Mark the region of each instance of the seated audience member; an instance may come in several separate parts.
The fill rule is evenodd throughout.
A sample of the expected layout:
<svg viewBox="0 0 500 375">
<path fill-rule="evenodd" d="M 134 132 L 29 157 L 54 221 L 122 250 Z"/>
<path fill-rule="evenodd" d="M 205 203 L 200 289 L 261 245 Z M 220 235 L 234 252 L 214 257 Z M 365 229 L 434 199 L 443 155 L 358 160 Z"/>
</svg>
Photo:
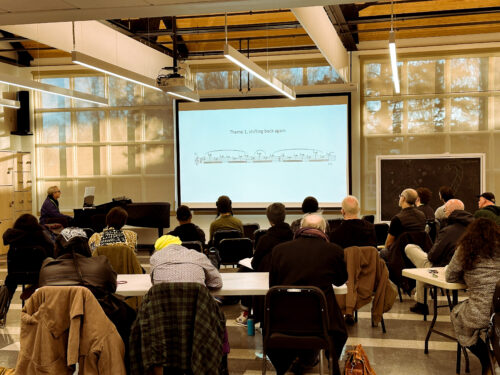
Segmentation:
<svg viewBox="0 0 500 375">
<path fill-rule="evenodd" d="M 343 219 L 339 227 L 330 234 L 330 241 L 344 248 L 352 246 L 377 246 L 377 242 L 374 224 L 359 218 L 360 207 L 357 198 L 353 196 L 348 196 L 343 199 L 341 211 Z"/>
<path fill-rule="evenodd" d="M 269 272 L 271 267 L 271 257 L 272 249 L 277 245 L 283 242 L 289 241 L 293 239 L 293 233 L 291 230 L 290 225 L 284 222 L 286 215 L 286 211 L 285 206 L 281 203 L 273 203 L 266 208 L 266 215 L 271 226 L 267 231 L 260 239 L 255 250 L 251 263 L 253 270 L 257 272 Z M 237 323 L 245 325 L 248 318 L 248 300 L 242 298 L 242 306 L 243 310 L 240 315 L 236 320 Z M 263 310 L 263 298 L 254 307 L 256 321 L 260 321 L 263 315 L 262 312 L 256 310 Z"/>
<path fill-rule="evenodd" d="M 435 219 L 435 211 L 428 204 L 430 201 L 432 197 L 432 192 L 430 189 L 423 187 L 419 187 L 421 188 L 416 189 L 418 196 L 416 203 L 416 207 L 425 214 L 426 220 L 430 221 Z"/>
<path fill-rule="evenodd" d="M 92 252 L 98 247 L 120 243 L 123 243 L 135 250 L 137 246 L 137 235 L 135 232 L 128 230 L 122 230 L 122 228 L 126 223 L 128 216 L 128 214 L 126 210 L 120 207 L 115 207 L 110 210 L 106 216 L 106 226 L 102 233 L 94 233 L 89 240 L 89 245 Z"/>
<path fill-rule="evenodd" d="M 5 245 L 9 245 L 9 249 L 7 255 L 8 265 L 8 269 L 13 270 L 33 270 L 37 267 L 38 271 L 42 263 L 37 263 L 42 259 L 32 259 L 24 257 L 22 251 L 27 248 L 36 246 L 44 250 L 45 254 L 42 254 L 42 258 L 53 256 L 54 248 L 54 244 L 49 233 L 38 222 L 37 218 L 30 214 L 22 214 L 15 222 L 12 228 L 7 229 L 3 235 L 3 240 Z M 17 282 L 13 276 L 7 273 L 5 284 L 9 291 L 11 298 L 17 287 Z"/>
<path fill-rule="evenodd" d="M 205 234 L 202 229 L 197 226 L 191 222 L 192 218 L 192 214 L 188 206 L 182 205 L 178 207 L 176 213 L 176 217 L 180 225 L 173 230 L 168 233 L 173 236 L 179 237 L 183 242 L 188 241 L 199 241 L 203 244 L 205 244 Z"/>
<path fill-rule="evenodd" d="M 232 209 L 232 202 L 228 196 L 223 195 L 218 198 L 216 203 L 217 213 L 217 218 L 211 223 L 209 231 L 210 237 L 210 242 L 212 242 L 214 233 L 219 230 L 228 230 L 232 229 L 238 230 L 243 234 L 244 232 L 243 225 L 241 221 L 233 216 Z"/>
<path fill-rule="evenodd" d="M 341 353 L 347 338 L 345 322 L 336 300 L 332 284 L 339 286 L 345 283 L 348 277 L 343 250 L 337 245 L 330 243 L 325 233 L 326 222 L 319 213 L 305 215 L 301 223 L 301 227 L 295 234 L 295 239 L 278 245 L 272 250 L 271 267 L 269 275 L 269 286 L 279 285 L 314 286 L 321 288 L 326 296 L 330 318 L 330 330 L 337 356 Z M 313 365 L 317 358 L 318 352 L 311 350 L 270 349 L 268 355 L 278 374 L 284 374 L 296 357 L 300 358 L 293 365 L 293 372 L 301 374 L 305 367 Z"/>
<path fill-rule="evenodd" d="M 155 253 L 150 257 L 151 271 L 150 271 L 153 284 L 165 282 L 196 282 L 206 286 L 211 289 L 218 289 L 222 287 L 222 280 L 220 274 L 207 257 L 207 256 L 195 250 L 189 249 L 182 246 L 182 242 L 179 237 L 168 235 L 164 235 L 155 241 Z"/>
<path fill-rule="evenodd" d="M 155 241 L 155 253 L 150 257 L 151 271 L 150 271 L 153 284 L 163 283 L 188 282 L 200 283 L 210 289 L 220 289 L 222 286 L 222 279 L 219 272 L 205 255 L 195 250 L 185 248 L 181 245 L 182 241 L 177 237 L 169 235 L 164 235 Z M 227 330 L 225 330 L 223 342 L 223 357 L 220 369 L 220 373 L 224 375 L 228 375 L 227 364 L 227 355 L 229 352 L 229 344 L 227 334 Z"/>
<path fill-rule="evenodd" d="M 50 186 L 47 191 L 47 196 L 45 200 L 42 205 L 41 209 L 40 224 L 59 223 L 66 227 L 71 225 L 73 221 L 72 217 L 60 213 L 59 208 L 59 203 L 58 199 L 61 197 L 61 192 L 58 186 Z"/>
<path fill-rule="evenodd" d="M 319 211 L 319 204 L 316 198 L 311 196 L 307 196 L 303 201 L 302 206 L 302 210 L 303 214 L 315 213 Z M 301 219 L 294 220 L 291 225 L 291 228 L 294 234 L 300 227 L 300 224 L 302 219 L 300 218 Z M 328 230 L 325 232 L 328 233 Z"/>
<path fill-rule="evenodd" d="M 467 287 L 467 293 L 469 298 L 455 306 L 450 314 L 453 327 L 458 341 L 462 346 L 466 347 L 479 358 L 482 366 L 482 374 L 489 374 L 489 355 L 487 346 L 480 336 L 480 332 L 488 327 L 493 296 L 500 272 L 500 228 L 492 221 L 484 218 L 480 218 L 473 221 L 468 227 L 464 235 L 457 244 L 457 249 L 446 270 L 446 281 L 464 283 Z"/>
<path fill-rule="evenodd" d="M 435 219 L 439 220 L 440 221 L 444 219 L 445 219 L 445 215 L 444 211 L 445 203 L 449 200 L 455 198 L 453 191 L 450 186 L 441 186 L 439 189 L 439 197 L 440 199 L 443 203 L 443 205 L 437 208 L 435 212 Z"/>
<path fill-rule="evenodd" d="M 463 202 L 457 199 L 449 199 L 445 205 L 445 213 L 448 225 L 440 230 L 436 240 L 429 252 L 425 253 L 418 245 L 410 244 L 405 247 L 405 252 L 408 257 L 417 268 L 442 267 L 447 265 L 450 261 L 455 251 L 456 245 L 458 241 L 474 218 L 469 212 L 465 211 Z M 410 308 L 410 311 L 421 314 L 428 314 L 428 307 L 424 302 L 424 283 L 417 281 L 415 298 L 417 302 L 414 306 Z"/>
<path fill-rule="evenodd" d="M 43 263 L 40 271 L 39 286 L 74 286 L 79 285 L 87 287 L 97 299 L 107 316 L 115 325 L 127 348 L 131 326 L 136 316 L 135 311 L 126 304 L 124 300 L 114 294 L 117 287 L 117 274 L 113 269 L 107 257 L 103 255 L 92 257 L 86 233 L 81 228 L 65 228 L 56 239 L 55 248 L 55 258 L 47 258 Z"/>
<path fill-rule="evenodd" d="M 391 219 L 387 237 L 385 244 L 385 248 L 388 249 L 397 238 L 404 232 L 419 232 L 425 230 L 426 221 L 424 213 L 417 209 L 415 205 L 418 195 L 414 189 L 408 188 L 403 191 L 400 195 L 399 202 L 399 206 L 403 209 Z"/>
<path fill-rule="evenodd" d="M 117 274 L 113 269 L 107 257 L 103 256 L 91 257 L 91 252 L 88 244 L 88 240 L 87 236 L 83 230 L 79 228 L 65 228 L 56 239 L 55 248 L 55 258 L 47 258 L 43 263 L 40 273 L 39 282 L 40 286 L 73 285 L 84 285 L 90 287 L 90 290 L 102 293 L 114 293 L 116 290 L 116 285 Z"/>
<path fill-rule="evenodd" d="M 477 218 L 483 217 L 489 219 L 493 221 L 498 225 L 500 225 L 500 207 L 496 206 L 495 197 L 493 193 L 489 192 L 486 192 L 478 196 L 479 199 L 478 204 L 478 210 L 474 213 L 474 217 Z"/>
</svg>

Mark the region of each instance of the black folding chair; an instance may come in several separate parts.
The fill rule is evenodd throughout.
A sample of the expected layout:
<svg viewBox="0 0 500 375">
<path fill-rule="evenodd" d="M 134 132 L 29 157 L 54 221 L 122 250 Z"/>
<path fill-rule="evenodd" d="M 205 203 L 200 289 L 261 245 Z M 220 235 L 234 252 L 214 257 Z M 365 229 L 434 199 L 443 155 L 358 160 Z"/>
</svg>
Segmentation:
<svg viewBox="0 0 500 375">
<path fill-rule="evenodd" d="M 375 219 L 374 215 L 363 215 L 361 219 L 365 220 L 373 224 Z"/>
<path fill-rule="evenodd" d="M 337 355 L 332 338 L 329 334 L 329 317 L 326 298 L 324 294 L 319 288 L 312 286 L 276 286 L 269 289 L 265 301 L 265 312 L 263 346 L 263 361 L 262 374 L 266 374 L 266 354 L 269 349 L 286 349 L 329 350 L 329 368 L 330 374 L 340 374 Z M 320 352 L 320 375 L 323 370 L 323 353 Z"/>
<path fill-rule="evenodd" d="M 241 259 L 248 258 L 253 256 L 253 246 L 252 241 L 248 238 L 226 238 L 221 241 L 218 246 L 219 254 L 221 260 L 221 264 L 226 265 L 237 265 Z"/>
<path fill-rule="evenodd" d="M 213 241 L 211 245 L 212 246 L 218 248 L 219 244 L 223 239 L 232 238 L 242 238 L 242 233 L 238 230 L 233 229 L 231 230 L 219 230 L 214 233 L 213 237 Z"/>
<path fill-rule="evenodd" d="M 182 246 L 186 247 L 186 248 L 195 250 L 201 253 L 203 253 L 203 246 L 201 242 L 199 241 L 184 241 L 183 243 L 182 241 Z"/>
<path fill-rule="evenodd" d="M 250 238 L 253 242 L 254 238 L 254 232 L 260 229 L 260 225 L 257 223 L 249 223 L 247 224 L 243 224 L 244 231 L 243 236 L 247 238 Z"/>
<path fill-rule="evenodd" d="M 254 232 L 254 248 L 256 248 L 259 240 L 260 240 L 261 237 L 267 233 L 267 229 L 259 229 Z"/>
<path fill-rule="evenodd" d="M 389 228 L 389 225 L 386 223 L 376 223 L 378 224 L 374 224 L 375 228 L 376 235 L 377 241 L 377 246 L 384 245 L 386 240 Z"/>
</svg>

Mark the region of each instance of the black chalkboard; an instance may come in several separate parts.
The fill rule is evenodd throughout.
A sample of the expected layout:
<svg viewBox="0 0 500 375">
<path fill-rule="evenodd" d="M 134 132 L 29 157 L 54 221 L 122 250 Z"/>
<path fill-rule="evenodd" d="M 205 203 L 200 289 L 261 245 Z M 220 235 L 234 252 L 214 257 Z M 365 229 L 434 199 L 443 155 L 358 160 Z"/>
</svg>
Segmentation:
<svg viewBox="0 0 500 375">
<path fill-rule="evenodd" d="M 467 157 L 457 157 L 401 158 L 388 158 L 380 157 L 379 162 L 377 180 L 379 194 L 377 207 L 381 221 L 388 221 L 401 210 L 398 206 L 399 194 L 406 188 L 428 187 L 433 193 L 430 205 L 434 210 L 443 204 L 439 201 L 438 189 L 443 185 L 451 186 L 456 197 L 464 202 L 465 209 L 472 213 L 477 209 L 477 195 L 481 194 L 482 168 L 481 156 Z"/>
</svg>

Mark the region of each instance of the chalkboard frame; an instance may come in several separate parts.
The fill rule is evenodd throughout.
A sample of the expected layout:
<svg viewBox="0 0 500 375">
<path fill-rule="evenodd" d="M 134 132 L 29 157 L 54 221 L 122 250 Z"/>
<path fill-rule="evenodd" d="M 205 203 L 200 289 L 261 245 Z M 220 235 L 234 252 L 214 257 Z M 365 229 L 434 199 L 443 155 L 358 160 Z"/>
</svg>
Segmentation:
<svg viewBox="0 0 500 375">
<path fill-rule="evenodd" d="M 397 159 L 402 160 L 411 160 L 434 159 L 479 159 L 480 171 L 480 192 L 478 193 L 484 192 L 486 171 L 485 166 L 485 153 L 471 153 L 467 154 L 433 154 L 411 155 L 377 155 L 376 158 L 376 222 L 388 222 L 391 220 L 382 220 L 383 215 L 381 205 L 382 199 L 381 192 L 382 160 L 393 160 Z M 473 207 L 466 207 L 469 211 L 473 211 Z M 397 196 L 393 198 L 397 199 Z"/>
</svg>

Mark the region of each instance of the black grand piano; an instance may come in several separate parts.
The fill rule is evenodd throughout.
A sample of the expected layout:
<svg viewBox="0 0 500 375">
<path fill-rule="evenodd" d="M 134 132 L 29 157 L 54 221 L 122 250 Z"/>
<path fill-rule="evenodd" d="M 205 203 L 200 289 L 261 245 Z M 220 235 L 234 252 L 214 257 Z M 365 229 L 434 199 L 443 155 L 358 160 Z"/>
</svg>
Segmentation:
<svg viewBox="0 0 500 375">
<path fill-rule="evenodd" d="M 127 225 L 139 227 L 153 228 L 157 228 L 159 237 L 163 235 L 163 229 L 170 227 L 170 203 L 166 202 L 137 203 L 133 203 L 129 200 L 124 200 L 120 201 L 115 201 L 103 204 L 90 208 L 74 209 L 74 225 L 83 228 L 90 228 L 97 232 L 101 232 L 105 226 L 105 218 L 108 212 L 113 208 L 119 206 L 125 209 L 128 214 Z"/>
</svg>

